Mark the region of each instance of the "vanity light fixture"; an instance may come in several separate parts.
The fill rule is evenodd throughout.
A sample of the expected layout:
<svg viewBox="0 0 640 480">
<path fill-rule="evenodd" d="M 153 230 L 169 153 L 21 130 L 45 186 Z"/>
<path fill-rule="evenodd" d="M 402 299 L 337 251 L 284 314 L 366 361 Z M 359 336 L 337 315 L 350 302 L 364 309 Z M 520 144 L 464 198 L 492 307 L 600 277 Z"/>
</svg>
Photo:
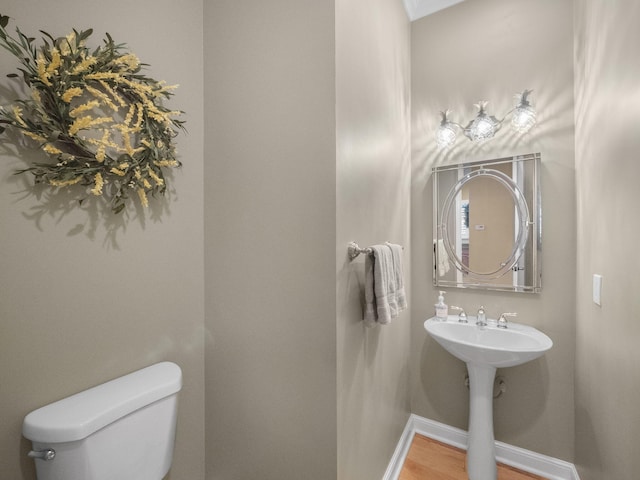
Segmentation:
<svg viewBox="0 0 640 480">
<path fill-rule="evenodd" d="M 436 142 L 439 148 L 444 149 L 451 147 L 454 143 L 457 137 L 457 131 L 460 129 L 469 140 L 478 143 L 483 142 L 493 137 L 501 127 L 506 118 L 511 114 L 511 124 L 514 130 L 521 134 L 526 132 L 536 123 L 536 112 L 527 99 L 532 90 L 525 90 L 520 94 L 516 95 L 517 105 L 505 115 L 502 119 L 498 119 L 494 116 L 489 114 L 485 111 L 488 102 L 482 101 L 475 105 L 478 110 L 477 116 L 468 123 L 466 127 L 449 119 L 449 109 L 441 113 L 442 119 L 439 127 L 436 133 Z"/>
</svg>

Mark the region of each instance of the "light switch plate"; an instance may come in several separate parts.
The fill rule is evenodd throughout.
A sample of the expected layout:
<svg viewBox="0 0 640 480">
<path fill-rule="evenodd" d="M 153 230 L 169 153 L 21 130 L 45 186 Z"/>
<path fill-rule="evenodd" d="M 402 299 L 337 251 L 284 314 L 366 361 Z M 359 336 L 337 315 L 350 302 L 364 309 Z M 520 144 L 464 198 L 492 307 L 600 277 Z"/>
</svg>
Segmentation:
<svg viewBox="0 0 640 480">
<path fill-rule="evenodd" d="M 602 280 L 602 276 L 598 274 L 594 274 L 593 277 L 593 301 L 596 305 L 601 306 L 601 300 Z"/>
</svg>

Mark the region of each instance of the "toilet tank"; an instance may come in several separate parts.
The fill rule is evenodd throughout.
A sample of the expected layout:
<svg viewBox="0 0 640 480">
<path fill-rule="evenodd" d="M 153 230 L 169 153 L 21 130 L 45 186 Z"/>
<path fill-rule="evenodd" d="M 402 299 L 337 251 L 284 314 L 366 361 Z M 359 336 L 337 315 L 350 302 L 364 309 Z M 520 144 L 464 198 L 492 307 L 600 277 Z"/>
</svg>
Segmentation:
<svg viewBox="0 0 640 480">
<path fill-rule="evenodd" d="M 56 451 L 52 460 L 35 459 L 38 480 L 162 480 L 171 466 L 174 444 L 177 413 L 177 395 L 182 385 L 182 373 L 178 365 L 170 362 L 162 362 L 94 387 L 31 412 L 25 417 L 23 425 L 23 436 L 32 441 L 34 453 L 50 449 Z"/>
</svg>

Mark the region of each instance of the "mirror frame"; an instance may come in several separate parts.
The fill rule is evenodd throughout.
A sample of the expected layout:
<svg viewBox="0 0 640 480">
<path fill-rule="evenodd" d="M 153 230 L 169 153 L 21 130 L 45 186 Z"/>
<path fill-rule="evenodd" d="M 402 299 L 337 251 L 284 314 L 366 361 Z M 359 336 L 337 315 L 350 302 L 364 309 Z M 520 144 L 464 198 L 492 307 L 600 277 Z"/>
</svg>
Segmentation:
<svg viewBox="0 0 640 480">
<path fill-rule="evenodd" d="M 437 287 L 452 287 L 491 290 L 539 293 L 542 287 L 541 269 L 542 225 L 541 196 L 539 176 L 541 157 L 540 153 L 535 153 L 482 161 L 469 162 L 433 168 L 433 230 L 434 234 L 433 251 L 433 285 Z M 511 256 L 493 272 L 483 273 L 474 272 L 462 263 L 452 247 L 443 218 L 454 204 L 454 200 L 464 185 L 469 181 L 480 176 L 485 176 L 502 184 L 508 191 L 513 199 L 516 207 L 519 229 Z M 497 165 L 515 162 L 531 162 L 531 194 L 526 197 L 510 177 L 492 167 Z M 501 284 L 492 281 L 509 273 L 522 257 L 532 271 L 526 273 L 525 282 L 521 284 Z M 443 241 L 448 261 L 454 268 L 456 280 L 445 279 L 438 276 L 439 250 L 437 246 L 439 240 Z M 444 202 L 441 201 L 442 187 L 439 182 L 441 173 L 457 171 L 459 179 L 450 189 Z M 465 275 L 465 280 L 461 282 L 460 275 Z"/>
</svg>

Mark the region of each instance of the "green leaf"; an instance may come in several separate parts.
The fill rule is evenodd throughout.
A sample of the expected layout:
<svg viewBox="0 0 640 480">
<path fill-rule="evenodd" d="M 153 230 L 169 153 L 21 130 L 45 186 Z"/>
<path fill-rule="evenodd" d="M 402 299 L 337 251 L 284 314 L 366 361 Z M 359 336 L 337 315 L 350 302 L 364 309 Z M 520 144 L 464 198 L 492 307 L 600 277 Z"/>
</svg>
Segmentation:
<svg viewBox="0 0 640 480">
<path fill-rule="evenodd" d="M 11 73 L 6 75 L 9 78 L 16 78 L 20 76 L 14 73 Z"/>
<path fill-rule="evenodd" d="M 0 127 L 0 134 L 4 133 L 4 132 L 6 129 L 4 127 Z"/>
<path fill-rule="evenodd" d="M 50 34 L 45 31 L 41 30 L 38 31 L 50 39 L 53 45 L 55 45 L 55 40 Z M 46 41 L 45 39 L 45 43 L 47 43 Z"/>
<path fill-rule="evenodd" d="M 0 15 L 0 27 L 5 28 L 7 27 L 10 17 Z"/>
<path fill-rule="evenodd" d="M 85 31 L 81 31 L 78 37 L 78 41 L 82 41 L 86 39 L 93 33 L 93 29 L 91 28 Z"/>
<path fill-rule="evenodd" d="M 30 87 L 31 85 L 31 79 L 29 73 L 24 70 L 20 69 L 23 73 L 23 76 L 25 84 Z"/>
</svg>

